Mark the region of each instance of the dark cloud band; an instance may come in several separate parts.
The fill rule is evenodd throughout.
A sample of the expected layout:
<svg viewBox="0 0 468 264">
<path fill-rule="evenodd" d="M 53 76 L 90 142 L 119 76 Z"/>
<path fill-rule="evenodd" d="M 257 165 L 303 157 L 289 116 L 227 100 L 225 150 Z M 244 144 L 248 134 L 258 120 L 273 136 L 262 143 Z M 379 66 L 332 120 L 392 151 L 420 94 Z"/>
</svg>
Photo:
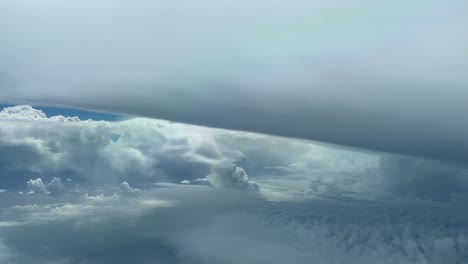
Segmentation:
<svg viewBox="0 0 468 264">
<path fill-rule="evenodd" d="M 202 125 L 309 139 L 348 146 L 462 162 L 466 162 L 468 155 L 468 124 L 464 115 L 468 111 L 467 68 L 467 1 L 394 1 L 383 3 L 368 0 L 346 3 L 339 1 L 220 1 L 152 1 L 24 1 L 0 2 L 0 35 L 4 36 L 0 45 L 0 103 L 28 102 L 44 105 L 62 105 L 159 118 Z"/>
</svg>

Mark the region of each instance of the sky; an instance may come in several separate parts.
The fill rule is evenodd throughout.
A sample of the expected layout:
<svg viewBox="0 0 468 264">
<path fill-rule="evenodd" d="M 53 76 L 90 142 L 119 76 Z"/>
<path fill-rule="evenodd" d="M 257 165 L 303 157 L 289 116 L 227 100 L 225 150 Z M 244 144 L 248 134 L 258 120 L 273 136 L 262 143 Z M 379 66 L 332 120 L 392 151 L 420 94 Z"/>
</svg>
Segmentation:
<svg viewBox="0 0 468 264">
<path fill-rule="evenodd" d="M 55 105 L 164 119 L 192 124 L 308 139 L 359 148 L 461 162 L 468 157 L 466 112 L 468 55 L 466 48 L 468 37 L 466 29 L 468 4 L 462 0 L 449 1 L 429 0 L 403 1 L 383 1 L 360 0 L 347 3 L 337 0 L 247 1 L 161 1 L 129 0 L 77 1 L 66 0 L 20 1 L 7 0 L 0 3 L 0 64 L 1 104 Z"/>
<path fill-rule="evenodd" d="M 459 164 L 384 153 L 352 150 L 305 140 L 190 125 L 158 119 L 131 117 L 114 120 L 82 120 L 78 117 L 48 116 L 41 110 L 27 105 L 5 107 L 0 113 L 0 263 L 244 263 L 465 263 L 468 259 L 468 215 L 465 209 L 468 198 L 468 168 Z"/>
<path fill-rule="evenodd" d="M 468 264 L 468 122 L 464 114 L 468 111 L 468 30 L 468 2 L 427 0 L 404 1 L 244 0 L 156 1 L 134 0 L 73 1 L 69 0 L 0 0 L 0 264 L 153 263 L 277 263 Z"/>
<path fill-rule="evenodd" d="M 68 108 L 48 106 L 35 106 L 38 108 L 47 116 L 57 116 L 61 115 L 69 117 L 77 117 L 82 120 L 86 120 L 90 119 L 98 121 L 102 120 L 103 121 L 115 121 L 126 118 L 125 116 L 107 113 L 93 111 L 89 111 L 81 109 Z M 0 108 L 3 109 L 9 107 L 13 107 L 16 105 L 0 105 Z"/>
</svg>

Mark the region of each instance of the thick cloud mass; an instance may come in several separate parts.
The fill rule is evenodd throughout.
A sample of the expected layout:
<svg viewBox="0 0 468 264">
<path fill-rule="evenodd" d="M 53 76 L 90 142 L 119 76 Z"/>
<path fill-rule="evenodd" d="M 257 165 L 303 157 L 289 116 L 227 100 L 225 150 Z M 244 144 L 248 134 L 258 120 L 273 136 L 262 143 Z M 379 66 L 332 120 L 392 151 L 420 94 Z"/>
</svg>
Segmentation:
<svg viewBox="0 0 468 264">
<path fill-rule="evenodd" d="M 310 141 L 281 138 L 251 133 L 201 127 L 145 118 L 134 118 L 112 122 L 87 120 L 65 117 L 48 117 L 41 111 L 28 106 L 17 106 L 0 110 L 0 190 L 0 249 L 0 264 L 51 263 L 312 263 L 363 263 L 376 264 L 417 263 L 421 264 L 468 263 L 468 215 L 464 207 L 468 198 L 468 169 L 462 165 L 386 154 L 357 152 L 318 145 Z"/>
<path fill-rule="evenodd" d="M 314 0 L 271 1 L 267 0 L 173 1 L 116 0 L 95 1 L 31 0 L 7 1 L 0 2 L 0 103 L 20 102 L 63 105 L 139 115 L 195 124 L 310 139 L 363 148 L 449 160 L 466 162 L 468 155 L 468 124 L 464 115 L 467 110 L 468 31 L 467 2 L 463 0 L 445 1 L 401 0 L 381 2 L 361 0 L 351 2 Z"/>
<path fill-rule="evenodd" d="M 183 186 L 179 185 L 146 191 L 138 197 L 125 198 L 121 195 L 103 196 L 85 196 L 72 203 L 24 206 L 16 206 L 3 215 L 17 220 L 6 227 L 0 228 L 8 255 L 9 263 L 155 263 L 311 263 L 466 263 L 468 256 L 468 236 L 467 215 L 463 213 L 462 206 L 449 208 L 434 204 L 416 203 L 393 203 L 326 201 L 288 202 L 269 202 L 228 190 L 220 191 L 203 186 Z"/>
</svg>

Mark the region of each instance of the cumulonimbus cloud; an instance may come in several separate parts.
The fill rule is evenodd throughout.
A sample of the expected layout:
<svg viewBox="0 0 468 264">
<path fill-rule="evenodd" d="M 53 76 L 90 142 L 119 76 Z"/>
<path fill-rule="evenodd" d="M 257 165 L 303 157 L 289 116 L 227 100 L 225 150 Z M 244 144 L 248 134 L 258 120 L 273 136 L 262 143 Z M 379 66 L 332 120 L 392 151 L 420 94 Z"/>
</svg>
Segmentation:
<svg viewBox="0 0 468 264">
<path fill-rule="evenodd" d="M 40 110 L 24 105 L 6 108 L 0 111 L 0 263 L 124 263 L 303 263 L 313 261 L 332 263 L 416 263 L 433 264 L 466 262 L 468 255 L 468 216 L 463 209 L 468 199 L 468 169 L 460 165 L 395 155 L 375 154 L 328 148 L 309 141 L 203 127 L 145 118 L 132 118 L 112 122 L 87 120 L 83 121 L 76 117 L 48 116 Z"/>
<path fill-rule="evenodd" d="M 0 44 L 0 102 L 7 103 L 25 102 L 50 105 L 61 105 L 160 118 L 195 124 L 310 139 L 348 146 L 465 162 L 468 156 L 468 123 L 464 115 L 468 109 L 467 46 L 468 4 L 464 1 L 403 1 L 379 2 L 362 0 L 346 3 L 339 1 L 245 1 L 137 1 L 66 1 L 50 0 L 38 2 L 25 0 L 0 2 L 0 35 L 4 36 Z"/>
<path fill-rule="evenodd" d="M 7 107 L 0 112 L 0 188 L 5 192 L 20 191 L 26 194 L 44 194 L 56 196 L 79 186 L 117 186 L 122 191 L 132 193 L 158 182 L 183 183 L 241 190 L 258 194 L 273 200 L 294 199 L 307 196 L 376 199 L 393 197 L 451 202 L 464 202 L 468 197 L 468 170 L 465 166 L 410 157 L 372 153 L 365 153 L 327 147 L 304 140 L 297 140 L 251 133 L 209 128 L 144 118 L 136 118 L 112 122 L 86 120 L 81 122 L 77 117 L 48 117 L 40 110 L 27 106 Z"/>
</svg>

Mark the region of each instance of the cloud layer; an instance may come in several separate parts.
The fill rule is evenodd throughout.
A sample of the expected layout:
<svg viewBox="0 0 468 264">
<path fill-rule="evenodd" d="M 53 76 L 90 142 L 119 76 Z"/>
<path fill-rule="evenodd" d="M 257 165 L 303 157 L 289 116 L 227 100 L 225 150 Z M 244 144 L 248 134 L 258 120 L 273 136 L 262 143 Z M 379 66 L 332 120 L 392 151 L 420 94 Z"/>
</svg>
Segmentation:
<svg viewBox="0 0 468 264">
<path fill-rule="evenodd" d="M 224 187 L 254 191 L 263 189 L 250 178 L 264 183 L 263 191 L 269 192 L 268 185 L 285 184 L 304 191 L 304 185 L 311 186 L 307 191 L 325 195 L 369 196 L 374 198 L 389 195 L 430 200 L 451 201 L 468 191 L 468 169 L 462 165 L 402 156 L 337 149 L 302 140 L 294 140 L 250 133 L 208 128 L 143 118 L 135 118 L 115 122 L 95 121 L 80 121 L 78 117 L 48 117 L 41 111 L 28 106 L 7 107 L 0 112 L 0 168 L 4 178 L 0 189 L 31 192 L 59 192 L 64 185 L 80 184 L 98 186 L 108 183 L 115 185 L 122 183 L 138 188 L 155 181 L 160 182 L 206 184 L 216 187 Z M 26 182 L 29 190 L 23 190 Z"/>
<path fill-rule="evenodd" d="M 274 203 L 244 195 L 235 190 L 221 191 L 204 186 L 191 186 L 171 185 L 161 189 L 148 190 L 136 197 L 126 197 L 116 194 L 109 196 L 85 196 L 74 202 L 14 207 L 2 215 L 16 221 L 8 227 L 0 227 L 6 251 L 12 253 L 2 256 L 11 263 L 126 263 L 130 262 L 147 263 L 307 263 L 311 262 L 344 263 L 466 263 L 468 256 L 468 235 L 467 218 L 460 207 L 444 207 L 440 205 L 420 203 L 391 203 L 327 201 L 292 202 Z"/>
<path fill-rule="evenodd" d="M 139 115 L 195 124 L 310 139 L 363 148 L 449 160 L 466 162 L 468 124 L 463 115 L 467 110 L 467 32 L 466 1 L 393 1 L 384 3 L 366 0 L 349 3 L 338 1 L 233 1 L 173 1 L 169 3 L 162 1 L 66 1 L 50 0 L 40 2 L 24 0 L 20 1 L 3 1 L 0 5 L 0 35 L 6 36 L 0 45 L 0 103 L 22 102 L 63 105 Z"/>
<path fill-rule="evenodd" d="M 155 263 L 311 263 L 417 263 L 424 264 L 449 263 L 468 263 L 468 216 L 463 208 L 468 198 L 468 170 L 461 165 L 386 154 L 357 152 L 320 145 L 304 140 L 295 140 L 250 133 L 201 127 L 145 118 L 134 118 L 114 122 L 96 121 L 65 117 L 48 117 L 39 110 L 26 105 L 3 109 L 0 113 L 0 193 L 0 263 Z"/>
</svg>

